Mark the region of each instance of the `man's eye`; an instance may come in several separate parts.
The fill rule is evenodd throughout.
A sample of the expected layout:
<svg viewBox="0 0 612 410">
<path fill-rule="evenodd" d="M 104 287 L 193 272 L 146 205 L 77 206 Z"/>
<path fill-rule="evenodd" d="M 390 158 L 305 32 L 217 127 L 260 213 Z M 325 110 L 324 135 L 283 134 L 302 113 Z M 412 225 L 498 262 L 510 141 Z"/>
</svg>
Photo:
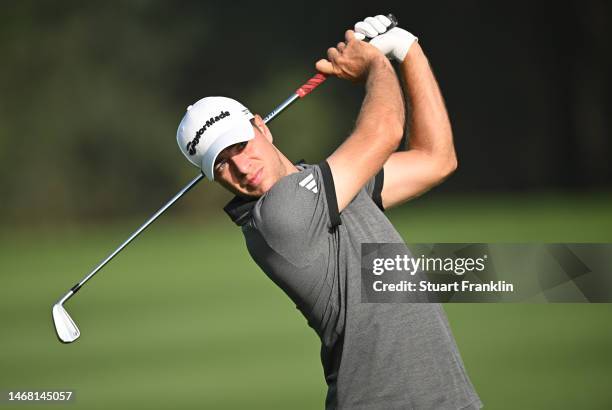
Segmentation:
<svg viewBox="0 0 612 410">
<path fill-rule="evenodd" d="M 224 150 L 222 154 L 225 155 L 233 155 L 242 151 L 247 145 L 248 141 L 237 143 L 232 145 Z M 224 168 L 227 162 L 226 159 L 219 158 L 215 164 L 214 167 L 215 172 L 221 172 Z"/>
<path fill-rule="evenodd" d="M 224 159 L 220 159 L 215 165 L 215 171 L 219 172 L 222 171 L 226 164 L 226 162 Z"/>
</svg>

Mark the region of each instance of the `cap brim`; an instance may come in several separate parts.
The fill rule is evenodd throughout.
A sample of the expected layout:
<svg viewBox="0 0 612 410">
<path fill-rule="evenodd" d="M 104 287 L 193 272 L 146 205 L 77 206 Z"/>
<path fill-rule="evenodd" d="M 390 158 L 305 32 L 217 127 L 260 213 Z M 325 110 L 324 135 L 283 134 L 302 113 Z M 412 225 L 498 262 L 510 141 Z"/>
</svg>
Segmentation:
<svg viewBox="0 0 612 410">
<path fill-rule="evenodd" d="M 209 180 L 214 180 L 214 165 L 217 157 L 221 151 L 234 144 L 251 140 L 256 136 L 251 122 L 247 120 L 238 124 L 218 137 L 212 145 L 207 149 L 205 154 L 202 159 L 201 169 Z"/>
</svg>

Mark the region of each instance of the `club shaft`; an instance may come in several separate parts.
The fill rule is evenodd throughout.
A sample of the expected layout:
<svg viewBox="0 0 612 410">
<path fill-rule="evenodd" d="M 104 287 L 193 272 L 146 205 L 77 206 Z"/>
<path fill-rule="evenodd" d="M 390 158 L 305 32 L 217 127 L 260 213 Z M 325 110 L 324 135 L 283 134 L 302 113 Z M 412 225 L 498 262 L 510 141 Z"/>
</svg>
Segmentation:
<svg viewBox="0 0 612 410">
<path fill-rule="evenodd" d="M 285 109 L 298 99 L 299 97 L 298 95 L 294 93 L 273 110 L 263 119 L 264 123 L 268 123 L 269 122 Z"/>
<path fill-rule="evenodd" d="M 152 216 L 141 226 L 125 241 L 99 264 L 86 276 L 78 283 L 71 288 L 58 302 L 63 303 L 69 299 L 90 279 L 118 254 L 134 239 L 148 227 L 153 222 L 177 201 L 203 179 L 204 176 L 201 172 L 169 201 Z M 264 122 L 268 123 L 296 100 L 300 97 L 294 93 L 265 117 Z"/>
<path fill-rule="evenodd" d="M 130 237 L 98 265 L 85 277 L 71 289 L 72 294 L 76 293 L 79 289 L 111 260 L 119 253 L 134 239 L 148 227 L 153 222 L 179 199 L 195 186 L 199 182 L 204 178 L 204 174 L 200 173 L 170 200 L 133 233 Z M 68 299 L 71 295 L 65 298 L 64 301 Z"/>
</svg>

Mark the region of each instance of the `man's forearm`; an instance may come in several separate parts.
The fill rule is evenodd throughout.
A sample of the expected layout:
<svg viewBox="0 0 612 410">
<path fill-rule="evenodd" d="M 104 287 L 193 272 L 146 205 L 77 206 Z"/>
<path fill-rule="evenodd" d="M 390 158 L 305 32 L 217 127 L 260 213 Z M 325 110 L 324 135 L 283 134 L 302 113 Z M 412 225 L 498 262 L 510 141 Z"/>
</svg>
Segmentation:
<svg viewBox="0 0 612 410">
<path fill-rule="evenodd" d="M 440 161 L 441 166 L 448 167 L 450 173 L 456 166 L 456 157 L 453 144 L 452 131 L 443 98 L 427 59 L 418 43 L 414 43 L 399 69 L 404 80 L 406 90 L 411 102 L 410 133 L 409 148 L 421 150 L 431 156 L 433 160 Z"/>
<path fill-rule="evenodd" d="M 366 93 L 355 128 L 351 134 L 344 142 L 327 160 L 333 174 L 339 211 L 343 210 L 370 178 L 377 174 L 400 143 L 403 134 L 404 122 L 404 105 L 399 81 L 391 64 L 381 53 L 380 57 L 372 61 L 366 77 Z"/>
<path fill-rule="evenodd" d="M 366 93 L 356 124 L 353 136 L 363 136 L 377 139 L 388 137 L 393 143 L 398 142 L 392 137 L 403 134 L 405 119 L 405 111 L 402 93 L 395 71 L 388 60 L 382 58 L 375 63 L 366 80 Z"/>
</svg>

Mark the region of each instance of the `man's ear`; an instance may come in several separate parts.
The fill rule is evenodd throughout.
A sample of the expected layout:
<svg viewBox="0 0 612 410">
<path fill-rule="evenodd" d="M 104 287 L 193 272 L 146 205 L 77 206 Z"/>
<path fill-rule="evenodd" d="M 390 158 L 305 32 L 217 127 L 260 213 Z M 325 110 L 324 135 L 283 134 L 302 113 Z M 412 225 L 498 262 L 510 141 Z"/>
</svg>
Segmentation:
<svg viewBox="0 0 612 410">
<path fill-rule="evenodd" d="M 259 114 L 255 114 L 254 117 L 254 123 L 255 125 L 259 130 L 266 138 L 269 142 L 273 142 L 273 137 L 269 129 Z"/>
</svg>

